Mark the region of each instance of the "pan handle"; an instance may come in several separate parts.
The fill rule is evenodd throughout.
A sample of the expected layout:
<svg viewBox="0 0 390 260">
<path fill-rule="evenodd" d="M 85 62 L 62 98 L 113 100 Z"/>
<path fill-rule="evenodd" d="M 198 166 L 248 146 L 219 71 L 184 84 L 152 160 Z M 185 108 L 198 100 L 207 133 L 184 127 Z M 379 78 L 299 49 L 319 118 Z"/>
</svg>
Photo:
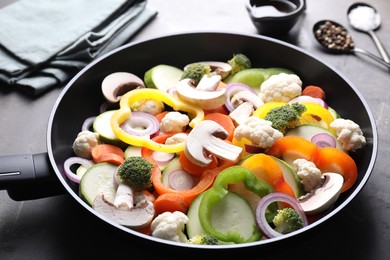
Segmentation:
<svg viewBox="0 0 390 260">
<path fill-rule="evenodd" d="M 9 197 L 16 201 L 29 200 L 43 198 L 57 195 L 64 194 L 65 190 L 56 175 L 50 163 L 49 158 L 47 153 L 41 153 L 37 154 L 26 154 L 18 155 L 0 156 L 0 190 L 7 190 Z"/>
</svg>

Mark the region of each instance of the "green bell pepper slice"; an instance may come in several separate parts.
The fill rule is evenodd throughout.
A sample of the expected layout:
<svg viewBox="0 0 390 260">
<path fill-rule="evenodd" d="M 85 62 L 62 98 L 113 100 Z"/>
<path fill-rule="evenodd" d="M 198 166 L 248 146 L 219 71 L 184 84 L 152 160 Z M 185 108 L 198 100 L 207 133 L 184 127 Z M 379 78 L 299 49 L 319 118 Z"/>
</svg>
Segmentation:
<svg viewBox="0 0 390 260">
<path fill-rule="evenodd" d="M 257 178 L 255 174 L 250 170 L 237 164 L 236 166 L 232 166 L 220 172 L 215 181 L 213 187 L 205 192 L 200 203 L 199 210 L 199 220 L 204 231 L 213 235 L 221 241 L 239 243 L 245 243 L 259 240 L 262 236 L 256 225 L 254 225 L 252 234 L 249 238 L 245 238 L 240 234 L 238 232 L 230 231 L 224 233 L 216 229 L 212 222 L 213 208 L 230 192 L 228 189 L 228 185 L 243 182 L 246 188 L 258 195 L 260 198 L 274 191 L 272 187 L 267 183 Z M 271 204 L 269 210 L 273 212 L 277 210 L 277 204 Z"/>
</svg>

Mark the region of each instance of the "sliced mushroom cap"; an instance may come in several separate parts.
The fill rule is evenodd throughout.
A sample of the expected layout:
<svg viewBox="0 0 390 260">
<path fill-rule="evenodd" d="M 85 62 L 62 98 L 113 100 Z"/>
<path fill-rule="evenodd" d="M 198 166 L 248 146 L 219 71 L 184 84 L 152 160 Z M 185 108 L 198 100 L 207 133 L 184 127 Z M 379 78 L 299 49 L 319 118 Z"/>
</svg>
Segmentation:
<svg viewBox="0 0 390 260">
<path fill-rule="evenodd" d="M 250 102 L 244 102 L 237 107 L 229 114 L 230 118 L 232 118 L 236 124 L 240 125 L 241 124 L 250 116 L 251 116 L 254 111 L 254 108 L 252 103 Z"/>
<path fill-rule="evenodd" d="M 220 107 L 224 104 L 226 99 L 225 94 L 225 90 L 224 88 L 216 90 L 208 91 L 203 89 L 207 89 L 207 86 L 203 85 L 201 80 L 200 84 L 202 89 L 198 89 L 193 86 L 191 79 L 182 79 L 176 87 L 176 92 L 179 97 L 180 98 L 190 103 L 195 104 L 203 109 L 207 110 L 214 109 Z M 214 84 L 214 82 L 210 80 L 210 84 Z"/>
<path fill-rule="evenodd" d="M 119 101 L 122 95 L 131 90 L 138 88 L 145 88 L 144 81 L 137 76 L 131 73 L 125 72 L 116 72 L 106 76 L 102 82 L 101 89 L 102 87 L 102 92 L 106 100 L 111 103 L 115 103 Z"/>
<path fill-rule="evenodd" d="M 324 178 L 324 182 L 320 187 L 309 193 L 303 196 L 298 199 L 303 210 L 306 214 L 310 215 L 319 213 L 328 209 L 333 205 L 340 195 L 342 187 L 344 180 L 341 174 L 328 172 L 322 174 Z"/>
<path fill-rule="evenodd" d="M 150 224 L 153 219 L 155 212 L 154 207 L 152 202 L 148 201 L 138 206 L 136 206 L 130 209 L 123 209 L 115 207 L 114 204 L 105 199 L 104 195 L 101 192 L 96 198 L 93 204 L 93 207 L 97 212 L 121 225 L 134 229 L 139 229 L 145 227 Z"/>
<path fill-rule="evenodd" d="M 232 161 L 236 161 L 242 151 L 242 148 L 228 143 L 221 139 L 226 139 L 228 135 L 227 131 L 219 124 L 214 121 L 208 120 L 204 120 L 194 127 L 194 128 L 188 135 L 184 151 L 186 155 L 193 163 L 201 166 L 205 166 L 209 164 L 212 160 L 209 156 L 206 155 L 206 151 L 211 153 L 218 157 L 223 159 Z"/>
<path fill-rule="evenodd" d="M 212 72 L 221 76 L 222 79 L 226 78 L 230 73 L 232 69 L 231 65 L 227 63 L 218 61 L 203 61 L 199 62 L 195 62 L 197 63 L 201 63 L 210 66 Z M 189 64 L 184 67 L 184 70 L 187 70 L 186 69 L 190 64 Z"/>
<path fill-rule="evenodd" d="M 234 107 L 236 107 L 243 103 L 244 102 L 251 102 L 254 108 L 255 109 L 264 104 L 264 103 L 259 96 L 250 91 L 240 91 L 234 95 L 231 101 Z"/>
</svg>

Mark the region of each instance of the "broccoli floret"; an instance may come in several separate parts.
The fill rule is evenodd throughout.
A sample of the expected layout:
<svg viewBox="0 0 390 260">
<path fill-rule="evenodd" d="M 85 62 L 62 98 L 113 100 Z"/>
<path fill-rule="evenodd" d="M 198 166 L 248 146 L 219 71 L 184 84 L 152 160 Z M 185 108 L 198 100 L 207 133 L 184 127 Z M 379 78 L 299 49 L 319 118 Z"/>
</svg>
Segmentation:
<svg viewBox="0 0 390 260">
<path fill-rule="evenodd" d="M 122 180 L 128 183 L 136 190 L 143 190 L 152 187 L 152 179 L 151 179 L 153 164 L 148 161 L 140 156 L 131 156 L 126 159 L 124 163 L 123 163 L 118 167 L 117 174 Z"/>
<path fill-rule="evenodd" d="M 294 231 L 299 229 L 303 227 L 303 220 L 301 216 L 292 208 L 287 207 L 277 211 L 277 213 L 273 219 L 273 223 L 275 226 L 274 230 L 282 234 L 286 234 Z"/>
<path fill-rule="evenodd" d="M 182 75 L 181 79 L 183 79 L 188 78 L 193 80 L 195 86 L 198 85 L 198 84 L 203 77 L 205 75 L 209 75 L 211 72 L 211 67 L 208 65 L 201 63 L 192 63 L 194 64 L 189 64 L 185 69 Z"/>
<path fill-rule="evenodd" d="M 228 63 L 232 68 L 231 75 L 233 75 L 239 72 L 240 71 L 251 68 L 251 62 L 249 58 L 245 55 L 240 53 L 238 54 L 234 54 L 232 59 L 229 60 Z"/>
<path fill-rule="evenodd" d="M 210 234 L 206 233 L 202 233 L 202 234 L 194 236 L 187 241 L 187 243 L 191 244 L 208 245 L 216 245 L 220 244 L 219 240 L 214 236 Z"/>
<path fill-rule="evenodd" d="M 272 127 L 276 129 L 285 134 L 288 129 L 296 127 L 300 122 L 301 115 L 306 111 L 306 107 L 302 104 L 298 103 L 294 103 L 290 105 L 287 104 L 283 106 L 277 107 L 270 110 L 266 115 L 264 119 L 272 122 Z"/>
</svg>

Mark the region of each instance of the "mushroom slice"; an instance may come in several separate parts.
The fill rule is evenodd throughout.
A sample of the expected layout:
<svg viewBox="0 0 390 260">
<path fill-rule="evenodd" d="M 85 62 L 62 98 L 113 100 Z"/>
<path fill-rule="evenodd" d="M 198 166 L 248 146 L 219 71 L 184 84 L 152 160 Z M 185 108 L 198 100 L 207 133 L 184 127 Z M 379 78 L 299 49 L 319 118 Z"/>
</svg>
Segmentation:
<svg viewBox="0 0 390 260">
<path fill-rule="evenodd" d="M 119 101 L 122 95 L 131 90 L 138 88 L 145 88 L 144 81 L 137 76 L 131 73 L 125 72 L 115 72 L 105 77 L 101 84 L 102 92 L 106 100 L 111 103 L 115 103 Z"/>
<path fill-rule="evenodd" d="M 328 172 L 321 175 L 324 177 L 324 182 L 320 187 L 309 193 L 305 195 L 298 198 L 298 200 L 304 212 L 309 215 L 318 213 L 324 211 L 328 209 L 333 205 L 340 195 L 342 186 L 344 181 L 343 176 L 337 173 Z"/>
<path fill-rule="evenodd" d="M 202 166 L 206 166 L 212 161 L 210 157 L 206 155 L 206 151 L 211 153 L 218 157 L 223 159 L 232 161 L 236 161 L 242 151 L 242 148 L 228 143 L 222 140 L 227 138 L 228 134 L 226 130 L 219 124 L 214 121 L 210 120 L 204 120 L 194 127 L 194 128 L 188 135 L 184 151 L 187 157 L 195 164 Z"/>
<path fill-rule="evenodd" d="M 218 61 L 203 61 L 199 62 L 195 62 L 198 63 L 204 64 L 210 66 L 212 72 L 216 74 L 221 76 L 222 79 L 226 78 L 230 73 L 232 69 L 231 65 L 227 63 Z M 184 67 L 184 70 L 186 70 L 186 68 L 191 64 L 189 64 Z"/>
<path fill-rule="evenodd" d="M 215 84 L 214 80 L 202 78 L 198 85 L 200 85 L 202 89 L 198 89 L 193 86 L 191 79 L 184 79 L 180 81 L 176 87 L 176 92 L 179 98 L 190 103 L 195 104 L 203 109 L 207 110 L 214 109 L 220 107 L 224 104 L 226 100 L 225 93 L 225 88 L 210 91 L 205 89 L 211 89 L 213 86 L 215 89 Z M 211 76 L 214 77 L 219 77 L 220 80 L 220 76 Z M 207 75 L 203 77 L 208 77 Z"/>
<path fill-rule="evenodd" d="M 240 91 L 234 95 L 231 101 L 234 107 L 237 107 L 244 102 L 251 102 L 254 108 L 255 109 L 264 104 L 264 103 L 259 96 L 255 94 L 250 91 Z"/>
<path fill-rule="evenodd" d="M 149 201 L 145 200 L 145 202 L 133 207 L 130 209 L 117 208 L 114 204 L 110 202 L 105 198 L 103 193 L 100 193 L 96 198 L 93 204 L 93 207 L 97 212 L 121 225 L 134 229 L 139 229 L 145 227 L 150 224 L 155 214 L 153 203 Z"/>
<path fill-rule="evenodd" d="M 252 103 L 247 101 L 248 102 L 244 102 L 238 106 L 231 112 L 229 114 L 230 118 L 232 118 L 236 124 L 240 125 L 241 124 L 250 116 L 251 116 L 254 111 L 254 108 Z"/>
</svg>

